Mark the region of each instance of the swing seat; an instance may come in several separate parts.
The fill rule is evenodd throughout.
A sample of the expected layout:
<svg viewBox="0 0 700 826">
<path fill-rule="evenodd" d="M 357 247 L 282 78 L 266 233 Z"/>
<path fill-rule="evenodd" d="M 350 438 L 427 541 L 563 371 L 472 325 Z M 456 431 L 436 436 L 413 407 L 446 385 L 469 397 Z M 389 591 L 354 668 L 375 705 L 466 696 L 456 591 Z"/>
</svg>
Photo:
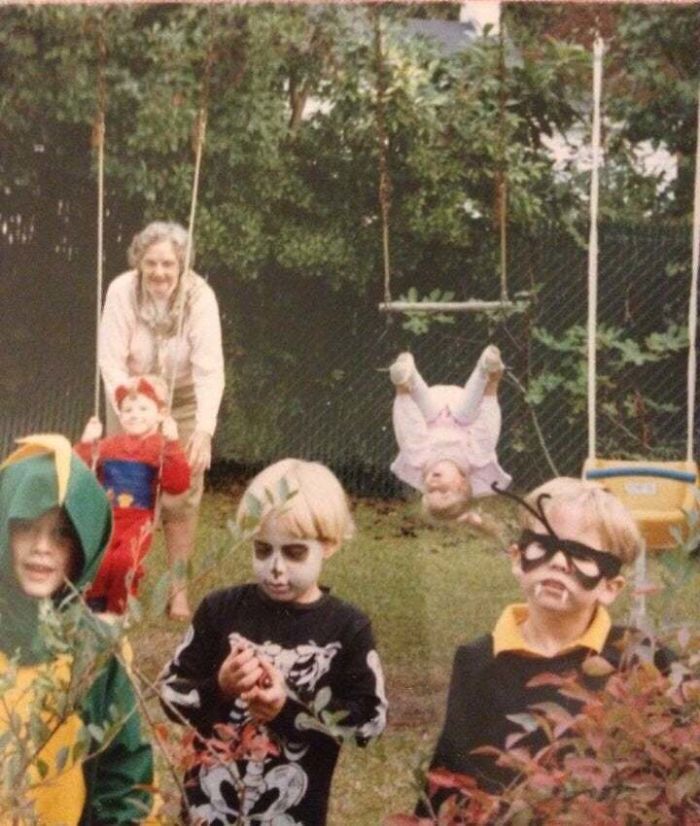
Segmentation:
<svg viewBox="0 0 700 826">
<path fill-rule="evenodd" d="M 585 461 L 582 475 L 584 479 L 600 481 L 629 508 L 643 535 L 649 549 L 658 550 L 673 548 L 677 543 L 670 530 L 675 526 L 685 538 L 687 534 L 687 514 L 697 507 L 696 491 L 698 480 L 698 468 L 696 462 L 682 461 L 651 462 L 601 459 L 596 457 Z"/>
</svg>

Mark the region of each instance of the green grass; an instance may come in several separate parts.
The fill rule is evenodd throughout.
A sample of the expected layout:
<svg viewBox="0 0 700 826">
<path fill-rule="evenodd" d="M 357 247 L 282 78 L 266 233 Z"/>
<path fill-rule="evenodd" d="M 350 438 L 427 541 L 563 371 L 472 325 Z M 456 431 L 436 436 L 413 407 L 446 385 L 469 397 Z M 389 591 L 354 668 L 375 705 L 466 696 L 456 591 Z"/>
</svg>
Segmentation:
<svg viewBox="0 0 700 826">
<path fill-rule="evenodd" d="M 518 591 L 503 550 L 495 541 L 468 530 L 423 525 L 413 504 L 400 502 L 362 501 L 356 504 L 357 537 L 326 563 L 322 580 L 336 594 L 360 606 L 371 618 L 385 670 L 390 707 L 389 723 L 384 738 L 366 749 L 344 747 L 334 781 L 329 826 L 378 826 L 385 814 L 412 809 L 416 795 L 413 785 L 414 770 L 429 757 L 440 727 L 454 648 L 459 644 L 490 630 L 504 605 L 519 598 Z M 250 548 L 235 544 L 226 526 L 234 511 L 238 496 L 219 492 L 205 495 L 197 552 L 194 561 L 193 604 L 211 589 L 251 580 Z M 130 635 L 138 664 L 153 678 L 168 659 L 185 629 L 164 618 L 149 617 Z M 650 613 L 658 623 L 674 624 L 696 619 L 699 564 L 691 577 L 648 600 Z M 160 540 L 148 561 L 149 571 L 141 591 L 144 604 L 166 567 Z M 513 532 L 513 513 L 509 503 L 489 499 L 482 508 Z M 659 580 L 674 554 L 649 560 L 649 579 Z M 614 619 L 625 622 L 632 603 L 629 593 L 613 606 Z"/>
</svg>

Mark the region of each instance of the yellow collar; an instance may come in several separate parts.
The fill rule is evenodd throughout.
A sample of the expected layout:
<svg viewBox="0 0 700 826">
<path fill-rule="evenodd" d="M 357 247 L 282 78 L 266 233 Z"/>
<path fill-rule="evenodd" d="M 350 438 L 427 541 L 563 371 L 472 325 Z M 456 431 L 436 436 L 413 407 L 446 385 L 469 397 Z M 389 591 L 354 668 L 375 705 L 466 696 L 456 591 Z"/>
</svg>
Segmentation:
<svg viewBox="0 0 700 826">
<path fill-rule="evenodd" d="M 494 648 L 495 655 L 508 651 L 518 652 L 543 656 L 531 648 L 523 638 L 521 627 L 528 615 L 528 606 L 524 604 L 513 604 L 506 607 L 497 622 L 493 632 Z M 591 622 L 585 632 L 577 639 L 562 649 L 561 653 L 580 647 L 586 647 L 600 655 L 611 628 L 611 619 L 606 609 L 602 606 L 598 605 Z"/>
</svg>

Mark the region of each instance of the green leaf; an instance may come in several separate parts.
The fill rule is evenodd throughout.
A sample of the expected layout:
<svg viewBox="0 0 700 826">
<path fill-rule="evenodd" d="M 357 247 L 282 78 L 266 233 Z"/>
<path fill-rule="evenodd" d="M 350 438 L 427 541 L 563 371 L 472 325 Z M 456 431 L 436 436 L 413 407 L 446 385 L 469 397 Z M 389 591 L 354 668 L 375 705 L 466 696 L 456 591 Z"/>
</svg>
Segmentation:
<svg viewBox="0 0 700 826">
<path fill-rule="evenodd" d="M 245 505 L 247 513 L 253 520 L 259 521 L 262 514 L 262 505 L 258 498 L 251 493 L 246 493 L 245 498 Z"/>
<path fill-rule="evenodd" d="M 150 609 L 151 613 L 157 616 L 162 616 L 165 612 L 167 607 L 172 581 L 172 576 L 168 570 L 159 577 L 150 593 Z"/>
<path fill-rule="evenodd" d="M 89 723 L 87 727 L 91 737 L 95 740 L 98 744 L 102 742 L 104 738 L 104 730 L 100 727 L 93 723 Z"/>
</svg>

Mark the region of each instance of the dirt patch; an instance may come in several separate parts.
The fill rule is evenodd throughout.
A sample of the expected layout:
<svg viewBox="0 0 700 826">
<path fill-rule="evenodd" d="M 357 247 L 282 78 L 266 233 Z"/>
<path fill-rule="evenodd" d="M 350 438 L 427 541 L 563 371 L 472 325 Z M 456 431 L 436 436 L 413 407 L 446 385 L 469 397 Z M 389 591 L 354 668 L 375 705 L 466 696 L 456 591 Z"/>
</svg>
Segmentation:
<svg viewBox="0 0 700 826">
<path fill-rule="evenodd" d="M 144 632 L 136 634 L 130 638 L 139 669 L 151 680 L 156 680 L 165 664 L 169 661 L 181 640 L 184 632 L 184 626 L 174 626 L 172 628 L 150 627 Z"/>
<path fill-rule="evenodd" d="M 444 715 L 449 675 L 436 671 L 423 675 L 418 680 L 414 669 L 397 667 L 387 670 L 387 691 L 390 707 L 390 723 L 393 728 L 410 729 L 422 729 L 440 724 Z"/>
</svg>

